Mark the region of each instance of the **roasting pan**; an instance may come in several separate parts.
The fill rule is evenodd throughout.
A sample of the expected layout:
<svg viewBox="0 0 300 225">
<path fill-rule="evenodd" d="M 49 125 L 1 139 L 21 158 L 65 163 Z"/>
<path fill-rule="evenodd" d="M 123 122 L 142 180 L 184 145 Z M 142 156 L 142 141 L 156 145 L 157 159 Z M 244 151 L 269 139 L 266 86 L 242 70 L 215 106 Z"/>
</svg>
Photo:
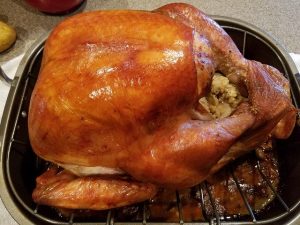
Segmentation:
<svg viewBox="0 0 300 225">
<path fill-rule="evenodd" d="M 32 200 L 31 194 L 35 184 L 35 178 L 46 168 L 47 164 L 34 155 L 30 145 L 28 135 L 27 116 L 31 93 L 37 78 L 41 61 L 44 44 L 48 35 L 45 35 L 32 46 L 25 55 L 19 67 L 11 86 L 0 127 L 1 152 L 0 159 L 0 177 L 1 187 L 0 192 L 3 203 L 13 218 L 20 224 L 204 224 L 295 224 L 300 224 L 300 139 L 300 128 L 296 126 L 294 132 L 288 140 L 278 142 L 278 151 L 280 178 L 280 190 L 276 193 L 276 197 L 264 213 L 254 213 L 245 197 L 244 202 L 249 212 L 249 216 L 238 217 L 238 215 L 229 217 L 219 216 L 215 208 L 212 216 L 202 221 L 187 222 L 182 218 L 180 198 L 177 198 L 178 212 L 178 221 L 170 223 L 159 221 L 152 221 L 147 218 L 147 203 L 140 204 L 141 219 L 136 221 L 131 219 L 119 221 L 114 215 L 114 210 L 101 212 L 102 217 L 89 217 L 78 219 L 72 214 L 68 217 L 62 217 L 50 207 L 36 205 Z M 273 66 L 280 70 L 290 81 L 292 90 L 292 96 L 295 106 L 299 109 L 300 101 L 300 77 L 292 60 L 286 51 L 269 35 L 254 26 L 239 20 L 225 17 L 213 16 L 216 21 L 227 31 L 246 58 L 256 60 Z M 212 206 L 214 206 L 214 199 L 210 199 Z M 240 195 L 244 195 L 241 190 Z"/>
</svg>

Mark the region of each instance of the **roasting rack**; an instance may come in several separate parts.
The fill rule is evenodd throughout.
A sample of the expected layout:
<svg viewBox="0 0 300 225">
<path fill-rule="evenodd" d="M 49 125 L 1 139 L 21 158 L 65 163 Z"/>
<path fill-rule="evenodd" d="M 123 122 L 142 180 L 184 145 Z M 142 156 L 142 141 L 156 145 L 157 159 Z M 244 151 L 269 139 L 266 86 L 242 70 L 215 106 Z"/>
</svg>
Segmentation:
<svg viewBox="0 0 300 225">
<path fill-rule="evenodd" d="M 205 219 L 198 221 L 186 221 L 183 215 L 181 197 L 179 192 L 175 190 L 178 220 L 173 222 L 153 221 L 149 217 L 149 200 L 138 205 L 139 218 L 135 221 L 118 221 L 116 215 L 117 209 L 103 211 L 101 219 L 91 217 L 84 220 L 78 219 L 73 212 L 68 218 L 62 217 L 50 207 L 37 205 L 31 200 L 31 194 L 35 184 L 35 177 L 47 168 L 47 163 L 34 155 L 30 146 L 27 128 L 27 117 L 30 98 L 39 70 L 46 35 L 34 46 L 24 58 L 17 72 L 18 76 L 12 81 L 12 86 L 1 124 L 0 137 L 2 137 L 1 168 L 0 180 L 4 180 L 5 188 L 0 191 L 2 200 L 15 220 L 21 224 L 57 224 L 61 225 L 82 224 L 104 224 L 108 225 L 121 224 L 195 224 L 199 225 L 216 224 L 248 224 L 281 224 L 289 222 L 295 224 L 300 224 L 300 194 L 296 199 L 282 197 L 280 192 L 275 189 L 268 176 L 264 174 L 258 159 L 255 166 L 266 184 L 274 194 L 276 205 L 264 214 L 256 213 L 249 202 L 237 177 L 230 171 L 235 184 L 248 212 L 249 216 L 231 215 L 220 215 L 208 183 L 204 182 L 195 187 L 199 197 L 199 209 Z M 292 90 L 292 98 L 297 108 L 299 108 L 300 100 L 299 74 L 296 74 L 296 68 L 289 57 L 276 41 L 255 27 L 241 21 L 228 18 L 215 16 L 214 18 L 231 36 L 243 54 L 248 58 L 257 60 L 276 67 L 290 80 Z M 210 206 L 214 211 L 210 214 L 204 203 L 204 196 L 208 197 Z M 294 140 L 294 145 L 299 147 L 300 141 Z M 298 192 L 295 185 L 294 192 Z M 295 166 L 299 169 L 299 163 Z M 271 60 L 268 55 L 272 55 Z"/>
</svg>

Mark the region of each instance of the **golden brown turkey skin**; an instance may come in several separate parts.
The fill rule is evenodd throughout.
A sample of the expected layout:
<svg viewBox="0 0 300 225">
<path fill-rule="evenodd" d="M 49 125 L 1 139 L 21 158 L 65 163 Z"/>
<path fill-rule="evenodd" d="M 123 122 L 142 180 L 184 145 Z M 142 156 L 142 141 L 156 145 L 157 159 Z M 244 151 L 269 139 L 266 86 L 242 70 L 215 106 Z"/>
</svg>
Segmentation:
<svg viewBox="0 0 300 225">
<path fill-rule="evenodd" d="M 122 11 L 100 12 L 81 14 L 66 20 L 53 31 L 46 43 L 41 71 L 32 97 L 29 118 L 29 129 L 32 146 L 36 153 L 47 160 L 55 162 L 89 166 L 95 166 L 118 167 L 118 153 L 128 148 L 137 139 L 159 126 L 166 118 L 183 113 L 195 103 L 197 82 L 193 60 L 193 52 L 192 45 L 193 33 L 191 29 L 167 17 L 148 12 Z"/>
<path fill-rule="evenodd" d="M 119 207 L 146 200 L 154 196 L 157 191 L 154 185 L 116 177 L 90 176 L 79 178 L 67 171 L 60 171 L 56 168 L 52 167 L 47 170 L 44 174 L 37 178 L 37 185 L 32 196 L 35 202 L 46 205 L 52 205 L 58 207 L 73 209 L 79 208 L 86 209 L 102 210 Z"/>
<path fill-rule="evenodd" d="M 210 44 L 213 53 L 211 54 L 212 60 L 215 64 L 215 70 L 220 71 L 247 94 L 252 105 L 250 109 L 256 117 L 256 121 L 251 128 L 240 137 L 228 151 L 211 169 L 210 174 L 214 173 L 225 165 L 254 148 L 267 139 L 268 135 L 272 132 L 274 137 L 284 139 L 289 137 L 295 125 L 296 119 L 296 111 L 291 102 L 290 95 L 290 88 L 287 80 L 276 68 L 253 61 L 245 59 L 241 54 L 227 33 L 215 22 L 198 9 L 192 6 L 182 3 L 173 3 L 160 7 L 156 11 L 166 15 L 191 27 L 201 35 L 205 37 Z"/>
<path fill-rule="evenodd" d="M 78 198 L 76 202 L 69 203 L 78 191 L 75 187 L 79 185 L 87 185 L 97 189 L 98 185 L 107 182 L 97 178 L 97 174 L 110 173 L 126 173 L 146 186 L 150 183 L 159 186 L 177 188 L 190 187 L 200 182 L 229 162 L 260 144 L 273 132 L 276 137 L 287 138 L 293 129 L 295 121 L 295 109 L 291 103 L 288 82 L 277 70 L 257 62 L 244 59 L 226 32 L 199 10 L 187 4 L 169 4 L 152 12 L 136 11 L 101 11 L 84 13 L 68 18 L 56 27 L 46 42 L 41 70 L 32 95 L 29 113 L 29 133 L 31 144 L 36 154 L 48 161 L 54 162 L 75 173 L 74 166 L 79 175 L 87 175 L 84 177 L 70 176 L 71 178 L 60 183 L 59 178 L 60 189 L 49 189 L 49 184 L 38 181 L 38 186 L 34 193 L 34 200 L 38 203 L 61 207 L 106 209 L 104 196 L 99 197 L 96 203 L 88 198 Z M 223 119 L 203 121 L 201 113 L 198 109 L 198 100 L 208 92 L 212 75 L 216 70 L 220 71 L 234 83 L 242 86 L 248 96 L 248 101 L 242 103 L 232 115 Z M 151 197 L 156 190 L 143 194 L 138 191 L 131 202 L 141 201 Z M 129 204 L 128 200 L 111 195 L 112 207 Z M 64 193 L 66 203 L 59 202 L 59 193 Z M 122 189 L 122 183 L 116 182 L 114 190 Z M 48 179 L 56 179 L 56 174 L 50 174 Z M 48 190 L 47 195 L 43 195 L 43 190 Z"/>
<path fill-rule="evenodd" d="M 254 123 L 255 117 L 248 111 L 249 107 L 246 103 L 241 105 L 237 111 L 230 117 L 220 120 L 204 121 L 180 119 L 174 123 L 170 123 L 159 129 L 152 135 L 147 136 L 131 148 L 124 152 L 124 158 L 120 161 L 121 168 L 139 180 L 156 184 L 160 186 L 175 188 L 179 188 L 190 187 L 199 183 L 199 180 L 204 180 L 208 175 L 210 170 L 227 151 L 229 147 L 233 144 L 237 137 L 246 131 L 248 127 Z"/>
</svg>

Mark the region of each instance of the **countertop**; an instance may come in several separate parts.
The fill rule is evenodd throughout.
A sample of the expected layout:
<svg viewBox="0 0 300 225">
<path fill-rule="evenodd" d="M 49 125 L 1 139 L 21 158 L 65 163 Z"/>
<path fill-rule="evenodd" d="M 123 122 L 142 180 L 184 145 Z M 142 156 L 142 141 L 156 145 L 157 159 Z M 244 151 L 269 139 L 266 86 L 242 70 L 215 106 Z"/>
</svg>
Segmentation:
<svg viewBox="0 0 300 225">
<path fill-rule="evenodd" d="M 300 22 L 299 18 L 300 12 L 300 1 L 298 0 L 242 0 L 205 0 L 183 1 L 180 2 L 186 2 L 194 5 L 209 15 L 218 15 L 227 16 L 240 19 L 253 24 L 272 35 L 276 39 L 285 47 L 288 52 L 300 53 Z M 16 42 L 13 47 L 3 53 L 0 53 L 0 65 L 9 60 L 25 52 L 32 44 L 39 37 L 50 30 L 60 21 L 71 14 L 64 16 L 52 16 L 41 13 L 28 6 L 23 0 L 0 0 L 0 20 L 4 21 L 16 28 L 18 37 Z M 136 9 L 151 10 L 170 2 L 175 2 L 168 0 L 163 0 L 159 1 L 151 0 L 88 0 L 72 14 L 82 11 L 87 11 L 105 9 Z M 0 200 L 0 225 L 4 224 L 8 225 L 16 223 L 5 209 Z M 0 181 L 1 187 L 3 181 Z"/>
</svg>

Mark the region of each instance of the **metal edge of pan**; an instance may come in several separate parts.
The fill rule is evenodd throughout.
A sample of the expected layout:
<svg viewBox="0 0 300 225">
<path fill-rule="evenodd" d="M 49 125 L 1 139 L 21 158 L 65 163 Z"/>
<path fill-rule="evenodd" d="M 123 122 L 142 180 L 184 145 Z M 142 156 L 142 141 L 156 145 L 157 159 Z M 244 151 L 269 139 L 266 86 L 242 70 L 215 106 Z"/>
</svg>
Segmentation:
<svg viewBox="0 0 300 225">
<path fill-rule="evenodd" d="M 17 91 L 21 84 L 20 81 L 24 74 L 32 59 L 36 53 L 41 47 L 44 43 L 49 34 L 47 33 L 39 38 L 26 52 L 18 67 L 17 71 L 10 88 L 4 110 L 0 126 L 0 178 L 1 182 L 0 195 L 3 203 L 5 207 L 10 214 L 14 219 L 17 222 L 21 224 L 32 224 L 32 221 L 27 218 L 21 211 L 17 206 L 14 201 L 9 190 L 12 188 L 8 186 L 7 177 L 4 166 L 6 157 L 5 156 L 5 150 L 8 145 L 10 141 L 7 137 L 8 125 L 10 122 L 12 112 L 12 108 L 15 100 Z"/>
</svg>

